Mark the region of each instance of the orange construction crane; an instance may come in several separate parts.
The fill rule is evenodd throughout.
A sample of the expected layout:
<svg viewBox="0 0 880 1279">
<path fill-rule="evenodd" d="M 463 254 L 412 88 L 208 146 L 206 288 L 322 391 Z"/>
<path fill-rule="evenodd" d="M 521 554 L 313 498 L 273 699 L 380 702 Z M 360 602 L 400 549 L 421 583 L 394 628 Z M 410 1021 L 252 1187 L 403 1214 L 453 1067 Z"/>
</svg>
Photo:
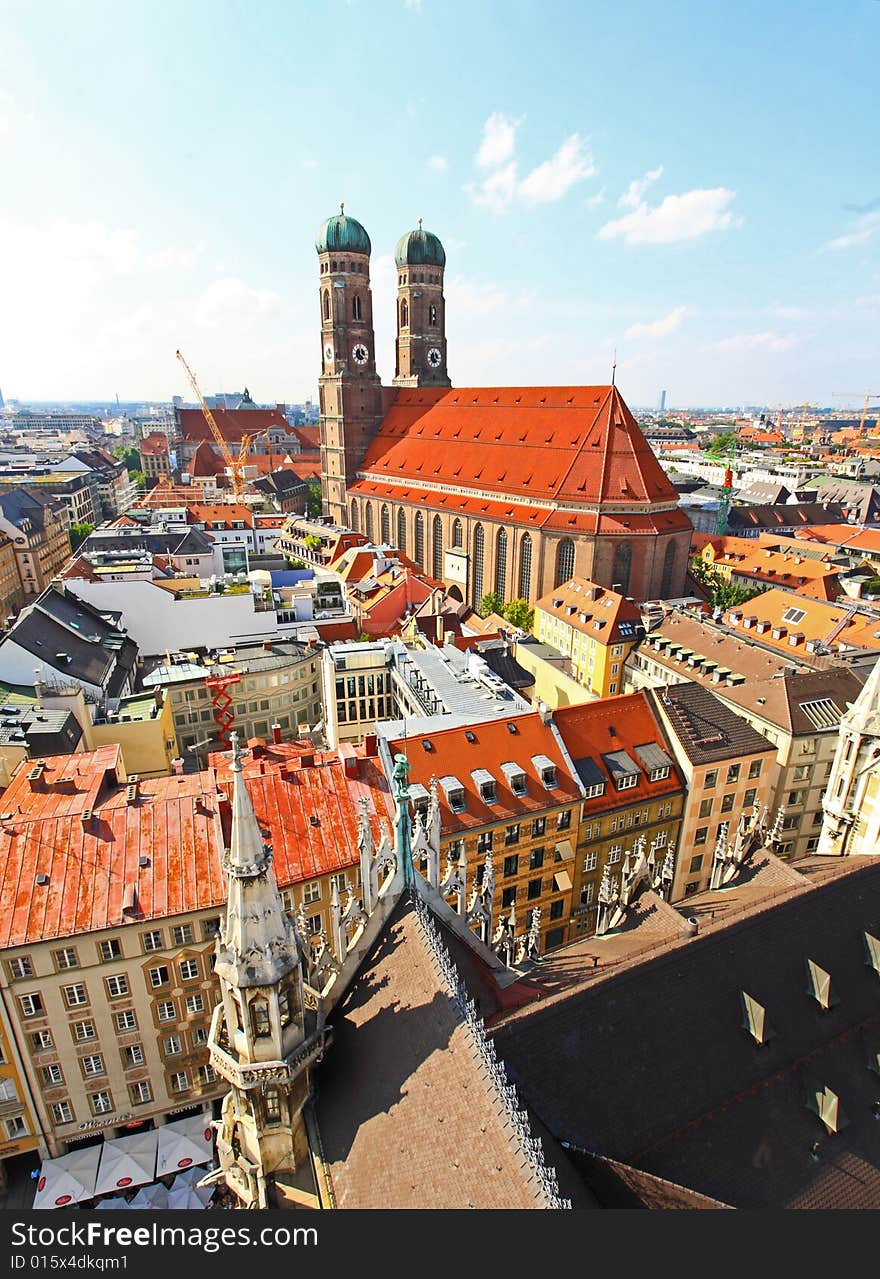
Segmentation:
<svg viewBox="0 0 880 1279">
<path fill-rule="evenodd" d="M 178 348 L 176 355 L 184 367 L 191 385 L 198 399 L 204 416 L 210 428 L 231 477 L 233 491 L 237 501 L 243 500 L 245 492 L 244 465 L 250 443 L 248 434 L 243 437 L 238 457 L 234 458 L 220 429 L 200 390 L 194 374 Z"/>
<path fill-rule="evenodd" d="M 864 399 L 861 416 L 858 429 L 860 432 L 863 430 L 870 400 L 880 399 L 880 394 L 868 391 L 864 393 Z M 857 398 L 860 393 L 833 393 L 833 398 Z"/>
</svg>

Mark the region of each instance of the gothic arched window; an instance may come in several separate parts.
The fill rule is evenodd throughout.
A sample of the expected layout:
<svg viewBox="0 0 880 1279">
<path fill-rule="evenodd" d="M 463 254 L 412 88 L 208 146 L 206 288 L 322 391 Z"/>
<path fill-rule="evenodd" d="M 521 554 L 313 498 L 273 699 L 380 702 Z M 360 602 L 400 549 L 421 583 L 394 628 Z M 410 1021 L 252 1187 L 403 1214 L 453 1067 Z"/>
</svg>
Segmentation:
<svg viewBox="0 0 880 1279">
<path fill-rule="evenodd" d="M 557 550 L 554 585 L 558 587 L 564 582 L 572 577 L 574 570 L 574 542 L 567 538 L 559 543 Z"/>
<path fill-rule="evenodd" d="M 418 511 L 415 517 L 415 561 L 420 568 L 424 569 L 424 520 L 422 512 Z"/>
<path fill-rule="evenodd" d="M 473 568 L 473 594 L 474 604 L 478 606 L 483 594 L 484 537 L 484 532 L 482 524 L 477 524 L 474 533 Z"/>
<path fill-rule="evenodd" d="M 406 299 L 402 299 L 400 305 L 400 322 L 401 328 L 407 328 L 409 323 L 408 310 L 408 304 Z"/>
<path fill-rule="evenodd" d="M 439 515 L 435 515 L 432 524 L 432 575 L 437 581 L 443 578 L 443 542 L 442 523 Z"/>
<path fill-rule="evenodd" d="M 506 531 L 502 528 L 498 533 L 496 543 L 495 590 L 504 602 L 506 596 L 507 547 L 508 540 Z"/>
<path fill-rule="evenodd" d="M 530 535 L 525 533 L 520 544 L 520 566 L 518 586 L 518 596 L 526 601 L 529 597 L 531 572 L 532 545 Z"/>
<path fill-rule="evenodd" d="M 671 589 L 675 564 L 676 554 L 676 549 L 675 544 L 670 542 L 665 552 L 660 594 L 663 599 L 667 598 Z"/>
<path fill-rule="evenodd" d="M 404 508 L 399 508 L 397 515 L 397 539 L 396 544 L 398 550 L 404 553 L 406 552 L 406 521 Z"/>
<path fill-rule="evenodd" d="M 391 539 L 390 536 L 390 516 L 387 504 L 383 504 L 380 513 L 380 533 L 382 544 L 389 544 Z"/>
<path fill-rule="evenodd" d="M 463 535 L 462 522 L 457 517 L 454 521 L 452 531 L 452 546 L 462 548 L 464 544 L 463 541 Z"/>
<path fill-rule="evenodd" d="M 268 1002 L 264 999 L 259 998 L 252 1001 L 250 1008 L 252 1030 L 255 1038 L 265 1038 L 271 1036 L 271 1027 Z"/>
<path fill-rule="evenodd" d="M 361 298 L 359 294 L 355 294 L 352 305 L 353 320 L 358 321 L 362 320 L 362 309 Z"/>
<path fill-rule="evenodd" d="M 328 289 L 323 292 L 323 320 L 329 320 L 331 315 L 330 302 L 330 295 Z"/>
<path fill-rule="evenodd" d="M 373 516 L 371 503 L 365 503 L 364 514 L 365 523 L 364 532 L 371 543 L 373 539 Z"/>
<path fill-rule="evenodd" d="M 629 592 L 632 558 L 632 549 L 629 543 L 622 542 L 616 547 L 612 570 L 612 589 L 625 595 Z"/>
<path fill-rule="evenodd" d="M 359 532 L 359 518 L 357 501 L 352 499 L 351 510 L 351 527 L 354 532 Z"/>
</svg>

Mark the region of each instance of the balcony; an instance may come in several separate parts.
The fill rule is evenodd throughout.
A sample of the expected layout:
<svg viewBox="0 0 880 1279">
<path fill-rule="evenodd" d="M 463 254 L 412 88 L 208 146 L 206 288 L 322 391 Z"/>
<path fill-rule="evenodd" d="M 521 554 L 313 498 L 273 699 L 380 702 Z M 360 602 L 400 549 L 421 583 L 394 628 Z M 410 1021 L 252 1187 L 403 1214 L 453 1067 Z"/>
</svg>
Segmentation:
<svg viewBox="0 0 880 1279">
<path fill-rule="evenodd" d="M 316 1018 L 307 1020 L 314 1022 L 312 1031 L 295 1052 L 285 1059 L 254 1063 L 241 1063 L 229 1053 L 223 1014 L 223 1009 L 221 1004 L 214 1009 L 208 1043 L 211 1064 L 220 1076 L 239 1089 L 248 1090 L 268 1084 L 290 1085 L 303 1070 L 321 1060 L 324 1051 L 326 1035 L 323 1016 L 320 1012 Z"/>
</svg>

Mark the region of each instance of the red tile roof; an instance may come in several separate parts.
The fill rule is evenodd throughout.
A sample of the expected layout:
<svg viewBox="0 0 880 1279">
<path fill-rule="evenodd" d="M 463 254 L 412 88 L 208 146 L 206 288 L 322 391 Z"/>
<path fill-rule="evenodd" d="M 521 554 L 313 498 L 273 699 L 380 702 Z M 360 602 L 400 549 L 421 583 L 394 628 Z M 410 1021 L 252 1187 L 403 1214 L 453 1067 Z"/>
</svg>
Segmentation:
<svg viewBox="0 0 880 1279">
<path fill-rule="evenodd" d="M 410 785 L 417 782 L 428 789 L 431 777 L 455 776 L 465 791 L 465 812 L 452 812 L 443 787 L 438 788 L 442 830 L 446 832 L 493 824 L 569 803 L 579 798 L 579 790 L 551 728 L 543 723 L 537 711 L 499 720 L 426 733 L 418 737 L 388 742 L 392 753 L 406 752 L 410 763 Z M 477 769 L 488 770 L 496 781 L 497 804 L 487 804 L 481 799 L 479 787 L 470 774 Z M 545 788 L 532 761 L 537 755 L 545 755 L 556 765 L 557 787 Z M 527 794 L 515 796 L 501 767 L 506 762 L 518 764 L 525 774 Z M 429 753 L 423 746 L 423 740 L 430 740 L 433 748 Z M 511 733 L 507 724 L 515 725 L 516 733 Z"/>
<path fill-rule="evenodd" d="M 605 795 L 584 800 L 584 814 L 589 815 L 593 810 L 605 811 L 615 800 L 623 806 L 677 792 L 683 788 L 675 765 L 671 765 L 669 778 L 650 783 L 640 764 L 637 748 L 654 742 L 672 758 L 672 751 L 658 721 L 654 718 L 645 691 L 560 708 L 553 713 L 554 722 L 574 763 L 590 758 L 606 778 Z M 638 784 L 634 787 L 618 792 L 603 756 L 624 750 L 639 767 Z"/>
<path fill-rule="evenodd" d="M 277 409 L 249 409 L 238 411 L 217 408 L 210 410 L 223 437 L 229 442 L 239 443 L 245 434 L 261 434 L 271 427 L 279 427 L 292 436 L 295 431 Z M 213 441 L 214 437 L 201 409 L 178 409 L 181 433 L 184 439 L 190 441 Z"/>
<path fill-rule="evenodd" d="M 42 760 L 44 771 L 34 790 L 27 777 L 32 761 L 20 766 L 0 802 L 0 948 L 121 926 L 127 923 L 221 906 L 226 899 L 226 881 L 220 858 L 229 834 L 231 784 L 226 756 L 211 757 L 221 767 L 196 774 L 140 780 L 137 801 L 129 803 L 118 745 L 91 752 Z M 256 740 L 256 754 L 246 759 L 245 778 L 256 814 L 273 848 L 275 875 L 280 888 L 357 864 L 358 801 L 366 797 L 377 842 L 388 825 L 386 810 L 387 783 L 373 760 L 357 759 L 349 776 L 337 755 L 322 755 L 295 745 L 267 746 Z M 126 892 L 136 887 L 137 915 L 123 915 Z M 50 876 L 46 886 L 35 883 L 39 874 Z M 93 812 L 89 823 L 82 821 L 85 810 Z M 138 864 L 142 855 L 150 859 L 146 868 Z"/>
<path fill-rule="evenodd" d="M 351 486 L 353 492 L 421 504 L 430 491 L 430 504 L 502 521 L 587 531 L 616 532 L 618 527 L 596 529 L 597 516 L 590 512 L 547 511 L 549 503 L 598 504 L 620 510 L 639 504 L 669 504 L 669 528 L 689 528 L 689 522 L 677 510 L 677 494 L 616 388 L 599 387 L 493 388 L 399 390 L 359 469 L 366 477 Z M 498 500 L 432 493 L 436 484 L 500 494 Z M 639 515 L 630 532 L 657 532 L 649 515 Z"/>
<path fill-rule="evenodd" d="M 535 607 L 605 645 L 622 641 L 631 643 L 637 638 L 635 627 L 641 625 L 641 610 L 623 595 L 577 576 L 562 584 L 536 602 Z M 621 631 L 621 623 L 625 624 Z"/>
<path fill-rule="evenodd" d="M 151 433 L 143 437 L 139 445 L 139 451 L 142 456 L 167 456 L 169 452 L 168 439 L 163 433 Z"/>
</svg>

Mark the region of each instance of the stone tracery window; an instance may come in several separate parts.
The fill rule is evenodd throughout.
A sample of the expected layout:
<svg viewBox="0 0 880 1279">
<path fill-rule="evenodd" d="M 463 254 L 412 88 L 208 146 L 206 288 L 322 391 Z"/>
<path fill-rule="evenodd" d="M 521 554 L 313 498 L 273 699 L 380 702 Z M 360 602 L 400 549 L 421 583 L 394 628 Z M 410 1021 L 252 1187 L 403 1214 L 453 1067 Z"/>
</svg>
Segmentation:
<svg viewBox="0 0 880 1279">
<path fill-rule="evenodd" d="M 443 575 L 443 543 L 442 522 L 439 515 L 435 515 L 432 524 L 432 576 L 437 580 L 441 580 Z"/>
<path fill-rule="evenodd" d="M 518 598 L 528 600 L 530 592 L 532 548 L 530 535 L 525 533 L 520 544 L 520 568 L 518 586 Z"/>
<path fill-rule="evenodd" d="M 397 515 L 397 537 L 396 541 L 397 549 L 405 554 L 406 550 L 406 520 L 404 508 L 399 508 Z"/>
<path fill-rule="evenodd" d="M 424 519 L 422 511 L 417 511 L 415 518 L 415 560 L 420 568 L 424 569 Z"/>
<path fill-rule="evenodd" d="M 573 576 L 575 552 L 574 544 L 571 539 L 567 538 L 561 541 L 557 547 L 556 570 L 554 581 L 554 585 L 558 587 Z"/>
<path fill-rule="evenodd" d="M 478 606 L 483 594 L 484 541 L 484 532 L 482 524 L 477 524 L 474 534 L 473 569 L 473 588 L 474 604 Z"/>
<path fill-rule="evenodd" d="M 506 592 L 507 552 L 508 540 L 506 530 L 502 527 L 498 533 L 496 543 L 495 590 L 502 600 L 506 601 Z"/>
</svg>

